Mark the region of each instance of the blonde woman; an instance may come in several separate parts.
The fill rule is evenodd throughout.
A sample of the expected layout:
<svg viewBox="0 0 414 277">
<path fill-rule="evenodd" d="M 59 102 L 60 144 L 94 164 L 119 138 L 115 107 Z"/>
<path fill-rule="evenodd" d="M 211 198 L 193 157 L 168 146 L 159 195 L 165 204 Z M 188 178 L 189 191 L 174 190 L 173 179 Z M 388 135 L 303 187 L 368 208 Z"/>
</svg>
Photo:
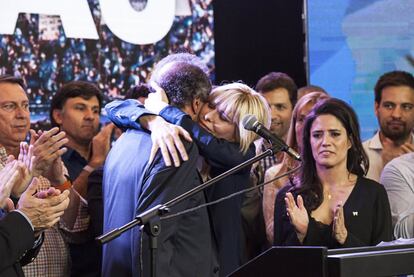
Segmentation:
<svg viewBox="0 0 414 277">
<path fill-rule="evenodd" d="M 241 122 L 245 115 L 252 114 L 266 127 L 270 127 L 270 112 L 266 100 L 258 93 L 246 85 L 239 83 L 231 83 L 214 88 L 210 94 L 206 103 L 201 103 L 199 110 L 194 106 L 194 111 L 198 114 L 196 122 L 178 108 L 161 103 L 160 100 L 167 100 L 167 96 L 160 90 L 156 93 L 149 96 L 146 102 L 146 107 L 152 109 L 168 122 L 163 126 L 157 123 L 157 128 L 151 129 L 151 124 L 147 124 L 153 136 L 158 138 L 152 142 L 165 143 L 159 148 L 170 149 L 172 144 L 177 144 L 176 138 L 168 142 L 165 134 L 172 130 L 170 123 L 177 124 L 186 130 L 198 147 L 202 163 L 201 169 L 205 178 L 212 178 L 245 161 L 255 155 L 255 147 L 253 142 L 258 139 L 257 135 L 244 129 Z M 217 241 L 220 267 L 220 276 L 226 276 L 240 266 L 243 250 L 241 235 L 241 212 L 242 197 L 241 195 L 208 207 L 209 209 L 214 235 Z M 219 181 L 219 182 L 205 190 L 207 203 L 248 187 L 250 167 L 246 167 L 240 171 Z M 134 122 L 140 120 L 132 116 L 138 113 L 130 111 L 144 108 L 133 102 L 111 103 L 107 110 L 109 118 L 122 127 L 134 126 Z M 118 120 L 127 118 L 130 114 L 131 121 L 127 122 Z"/>
<path fill-rule="evenodd" d="M 240 83 L 231 83 L 214 88 L 208 98 L 208 102 L 203 105 L 199 114 L 198 123 L 205 129 L 218 138 L 226 139 L 227 141 L 239 143 L 241 152 L 246 153 L 248 149 L 254 141 L 259 137 L 254 133 L 245 129 L 241 123 L 244 116 L 249 114 L 253 114 L 266 126 L 270 126 L 269 112 L 266 101 L 263 96 L 244 84 Z"/>
</svg>

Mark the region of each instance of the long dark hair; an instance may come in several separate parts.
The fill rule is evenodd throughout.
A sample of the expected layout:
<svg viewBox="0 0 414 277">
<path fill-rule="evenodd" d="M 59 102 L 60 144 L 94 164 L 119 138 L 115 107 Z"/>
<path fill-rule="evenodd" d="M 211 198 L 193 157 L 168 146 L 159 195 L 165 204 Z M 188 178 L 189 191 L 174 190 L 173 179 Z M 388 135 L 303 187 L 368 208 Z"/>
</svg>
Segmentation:
<svg viewBox="0 0 414 277">
<path fill-rule="evenodd" d="M 347 154 L 347 168 L 349 172 L 361 177 L 367 173 L 369 166 L 369 162 L 366 154 L 363 148 L 360 138 L 360 129 L 357 116 L 352 108 L 348 104 L 341 100 L 335 98 L 331 98 L 317 104 L 306 118 L 303 130 L 303 147 L 301 151 L 302 159 L 302 167 L 299 176 L 299 180 L 300 185 L 296 191 L 303 196 L 306 208 L 311 211 L 317 208 L 323 202 L 323 191 L 321 183 L 317 175 L 316 165 L 313 157 L 310 139 L 311 134 L 310 130 L 315 119 L 321 115 L 331 115 L 337 118 L 346 130 L 348 138 L 350 139 L 352 145 Z"/>
</svg>

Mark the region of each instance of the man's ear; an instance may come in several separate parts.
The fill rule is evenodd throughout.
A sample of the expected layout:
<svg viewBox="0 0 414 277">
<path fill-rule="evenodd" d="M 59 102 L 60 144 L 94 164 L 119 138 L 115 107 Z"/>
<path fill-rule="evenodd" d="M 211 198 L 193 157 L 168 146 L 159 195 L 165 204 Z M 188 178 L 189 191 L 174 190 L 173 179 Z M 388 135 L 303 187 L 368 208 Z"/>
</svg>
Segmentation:
<svg viewBox="0 0 414 277">
<path fill-rule="evenodd" d="M 376 102 L 374 102 L 374 111 L 377 118 L 378 116 L 378 110 L 380 107 L 380 103 Z"/>
<path fill-rule="evenodd" d="M 62 123 L 62 110 L 56 109 L 54 109 L 52 113 L 53 120 L 59 125 L 63 124 Z"/>
<path fill-rule="evenodd" d="M 196 115 L 200 112 L 202 105 L 202 103 L 200 99 L 198 98 L 194 99 L 193 98 L 192 105 L 192 109 L 194 114 Z"/>
</svg>

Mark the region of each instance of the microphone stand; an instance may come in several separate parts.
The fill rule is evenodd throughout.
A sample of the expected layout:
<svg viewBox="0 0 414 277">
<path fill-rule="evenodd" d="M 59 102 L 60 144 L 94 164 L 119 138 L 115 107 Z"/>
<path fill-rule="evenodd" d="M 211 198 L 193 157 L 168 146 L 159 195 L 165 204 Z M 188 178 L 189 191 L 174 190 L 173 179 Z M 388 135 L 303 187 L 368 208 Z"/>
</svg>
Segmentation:
<svg viewBox="0 0 414 277">
<path fill-rule="evenodd" d="M 150 237 L 151 259 L 151 276 L 156 277 L 156 268 L 155 264 L 157 244 L 157 236 L 161 233 L 160 217 L 168 213 L 171 207 L 187 199 L 224 178 L 268 156 L 273 155 L 284 149 L 282 148 L 284 147 L 276 144 L 271 146 L 271 147 L 262 153 L 217 176 L 182 194 L 164 204 L 159 204 L 145 211 L 138 215 L 131 221 L 124 225 L 98 237 L 96 239 L 101 245 L 109 242 L 116 238 L 128 230 L 138 225 L 140 226 L 144 226 L 144 229 Z"/>
</svg>

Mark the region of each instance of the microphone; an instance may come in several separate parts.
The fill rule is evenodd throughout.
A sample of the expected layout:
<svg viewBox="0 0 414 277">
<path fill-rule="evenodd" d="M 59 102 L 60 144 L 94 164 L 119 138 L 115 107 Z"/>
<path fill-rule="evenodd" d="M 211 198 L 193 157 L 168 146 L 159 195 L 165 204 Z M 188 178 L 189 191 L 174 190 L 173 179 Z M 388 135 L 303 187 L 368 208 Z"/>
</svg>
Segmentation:
<svg viewBox="0 0 414 277">
<path fill-rule="evenodd" d="M 273 145 L 276 146 L 280 147 L 280 149 L 288 154 L 295 159 L 299 161 L 301 161 L 301 157 L 300 156 L 296 151 L 291 148 L 281 139 L 277 136 L 272 133 L 264 126 L 258 121 L 255 115 L 248 114 L 243 117 L 242 121 L 243 127 L 247 130 L 252 131 L 257 134 L 261 137 L 265 139 Z"/>
</svg>

